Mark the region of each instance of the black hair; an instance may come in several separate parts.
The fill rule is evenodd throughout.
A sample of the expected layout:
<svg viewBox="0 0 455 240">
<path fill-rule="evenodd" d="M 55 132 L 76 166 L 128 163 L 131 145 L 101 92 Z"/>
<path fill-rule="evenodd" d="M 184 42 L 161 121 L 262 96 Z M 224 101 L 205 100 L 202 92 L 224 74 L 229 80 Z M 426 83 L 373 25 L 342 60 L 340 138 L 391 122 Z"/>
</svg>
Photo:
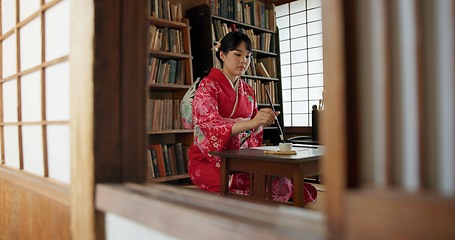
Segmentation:
<svg viewBox="0 0 455 240">
<path fill-rule="evenodd" d="M 217 59 L 219 60 L 222 66 L 223 66 L 223 62 L 220 56 L 220 51 L 223 51 L 223 53 L 228 54 L 230 50 L 235 50 L 240 45 L 242 41 L 246 43 L 246 49 L 250 52 L 252 52 L 252 44 L 250 38 L 245 34 L 241 32 L 233 31 L 234 32 L 230 32 L 223 37 L 220 44 L 221 44 L 216 54 Z"/>
</svg>

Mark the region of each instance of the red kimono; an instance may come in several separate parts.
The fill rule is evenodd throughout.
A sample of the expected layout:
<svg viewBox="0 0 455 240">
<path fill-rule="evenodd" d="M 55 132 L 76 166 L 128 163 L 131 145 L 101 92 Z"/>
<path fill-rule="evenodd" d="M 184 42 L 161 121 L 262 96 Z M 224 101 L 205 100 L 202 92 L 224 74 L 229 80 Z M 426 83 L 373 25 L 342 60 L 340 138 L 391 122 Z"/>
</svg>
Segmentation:
<svg viewBox="0 0 455 240">
<path fill-rule="evenodd" d="M 235 122 L 253 119 L 258 110 L 253 88 L 240 79 L 237 81 L 235 87 L 231 82 L 219 69 L 213 68 L 208 76 L 202 79 L 194 97 L 192 111 L 193 111 L 194 133 L 194 141 L 189 151 L 189 158 L 188 169 L 191 180 L 200 189 L 212 192 L 219 192 L 220 186 L 220 157 L 210 155 L 209 151 L 235 149 L 262 146 L 263 131 L 262 127 L 231 136 L 231 129 Z M 292 194 L 292 185 L 288 178 L 278 177 L 272 181 L 272 196 L 274 200 L 288 201 Z M 233 174 L 230 179 L 229 191 L 236 192 L 242 194 L 248 194 L 249 190 L 249 178 L 247 174 L 242 173 L 238 174 Z"/>
</svg>

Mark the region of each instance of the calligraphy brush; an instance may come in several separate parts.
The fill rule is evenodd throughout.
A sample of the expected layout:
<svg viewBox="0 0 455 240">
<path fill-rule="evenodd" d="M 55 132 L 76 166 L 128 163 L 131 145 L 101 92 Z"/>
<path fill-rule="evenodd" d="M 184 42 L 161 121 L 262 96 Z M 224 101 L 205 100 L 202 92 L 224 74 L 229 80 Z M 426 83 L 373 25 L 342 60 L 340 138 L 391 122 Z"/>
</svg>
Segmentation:
<svg viewBox="0 0 455 240">
<path fill-rule="evenodd" d="M 278 128 L 280 132 L 280 138 L 283 143 L 284 141 L 284 134 L 277 117 L 275 114 L 275 120 L 277 124 Z M 268 100 L 269 100 L 270 106 L 274 113 L 276 112 L 274 108 L 270 94 L 268 90 L 269 89 L 265 89 Z"/>
</svg>

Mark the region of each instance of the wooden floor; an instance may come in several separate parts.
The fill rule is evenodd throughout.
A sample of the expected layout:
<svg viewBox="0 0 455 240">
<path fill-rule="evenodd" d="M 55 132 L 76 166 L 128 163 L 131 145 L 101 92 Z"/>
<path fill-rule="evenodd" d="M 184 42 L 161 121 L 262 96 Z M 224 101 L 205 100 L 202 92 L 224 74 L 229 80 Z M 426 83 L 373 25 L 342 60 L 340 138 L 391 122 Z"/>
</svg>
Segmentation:
<svg viewBox="0 0 455 240">
<path fill-rule="evenodd" d="M 324 185 L 320 184 L 311 184 L 315 186 L 318 191 L 318 195 L 315 203 L 305 205 L 305 208 L 308 209 L 321 211 L 325 211 L 326 201 L 326 189 Z"/>
</svg>

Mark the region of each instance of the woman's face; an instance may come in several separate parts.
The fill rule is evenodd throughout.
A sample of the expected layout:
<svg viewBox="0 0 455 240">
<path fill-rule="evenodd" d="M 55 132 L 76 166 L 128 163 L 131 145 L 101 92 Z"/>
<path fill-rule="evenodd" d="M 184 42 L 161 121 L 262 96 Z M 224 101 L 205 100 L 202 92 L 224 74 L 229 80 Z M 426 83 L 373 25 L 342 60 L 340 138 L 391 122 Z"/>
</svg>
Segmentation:
<svg viewBox="0 0 455 240">
<path fill-rule="evenodd" d="M 232 80 L 241 75 L 245 72 L 248 67 L 250 63 L 250 58 L 251 52 L 248 51 L 246 47 L 246 43 L 242 41 L 236 49 L 230 51 L 226 54 L 221 51 L 220 56 L 223 61 L 223 70 L 224 74 L 228 76 Z"/>
</svg>

